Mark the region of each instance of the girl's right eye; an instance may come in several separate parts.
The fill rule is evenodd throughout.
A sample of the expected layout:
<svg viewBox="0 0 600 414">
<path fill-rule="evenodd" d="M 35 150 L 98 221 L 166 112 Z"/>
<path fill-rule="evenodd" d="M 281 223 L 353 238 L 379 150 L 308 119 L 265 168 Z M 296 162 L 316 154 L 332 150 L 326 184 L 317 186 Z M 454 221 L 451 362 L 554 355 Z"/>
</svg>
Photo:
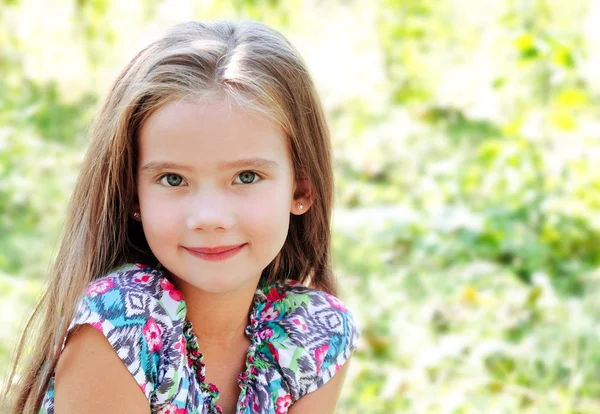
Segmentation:
<svg viewBox="0 0 600 414">
<path fill-rule="evenodd" d="M 177 174 L 165 174 L 160 178 L 159 182 L 164 185 L 170 187 L 175 187 L 182 186 L 180 185 L 184 182 L 184 178 Z"/>
</svg>

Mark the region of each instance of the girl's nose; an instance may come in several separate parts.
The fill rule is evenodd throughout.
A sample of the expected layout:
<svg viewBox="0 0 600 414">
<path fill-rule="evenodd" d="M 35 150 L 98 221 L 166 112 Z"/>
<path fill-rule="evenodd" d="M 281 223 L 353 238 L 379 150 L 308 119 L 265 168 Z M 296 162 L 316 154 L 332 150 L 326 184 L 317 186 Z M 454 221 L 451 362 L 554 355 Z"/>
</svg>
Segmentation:
<svg viewBox="0 0 600 414">
<path fill-rule="evenodd" d="M 190 204 L 190 208 L 187 220 L 187 227 L 191 230 L 216 231 L 223 231 L 231 229 L 234 224 L 234 216 L 231 207 L 231 203 L 222 195 L 215 191 L 204 191 L 203 194 L 195 198 Z"/>
</svg>

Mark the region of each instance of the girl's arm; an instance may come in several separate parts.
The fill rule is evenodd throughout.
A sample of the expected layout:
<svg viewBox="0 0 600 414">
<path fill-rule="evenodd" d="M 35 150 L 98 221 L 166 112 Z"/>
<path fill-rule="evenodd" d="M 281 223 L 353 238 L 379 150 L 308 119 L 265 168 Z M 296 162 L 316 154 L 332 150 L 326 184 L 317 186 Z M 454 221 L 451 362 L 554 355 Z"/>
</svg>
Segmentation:
<svg viewBox="0 0 600 414">
<path fill-rule="evenodd" d="M 301 414 L 305 413 L 318 414 L 334 414 L 342 387 L 350 362 L 350 357 L 330 380 L 318 389 L 303 396 L 288 409 L 288 414 Z"/>
<path fill-rule="evenodd" d="M 149 403 L 141 389 L 102 333 L 86 323 L 77 330 L 71 334 L 59 359 L 56 370 L 55 391 L 55 414 L 70 413 L 99 413 L 122 412 L 136 414 L 140 413 L 146 414 L 150 413 Z"/>
</svg>

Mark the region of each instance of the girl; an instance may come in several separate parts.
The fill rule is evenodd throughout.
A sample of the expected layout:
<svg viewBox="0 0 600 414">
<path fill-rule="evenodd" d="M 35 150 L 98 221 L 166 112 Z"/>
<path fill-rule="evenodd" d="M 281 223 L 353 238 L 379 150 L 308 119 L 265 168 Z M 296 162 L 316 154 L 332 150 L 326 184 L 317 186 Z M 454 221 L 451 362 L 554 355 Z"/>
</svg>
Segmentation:
<svg viewBox="0 0 600 414">
<path fill-rule="evenodd" d="M 46 289 L 22 335 L 9 381 L 13 382 L 16 367 L 23 365 L 23 349 L 30 353 L 15 391 L 14 412 L 165 413 L 333 413 L 358 334 L 351 314 L 337 298 L 330 262 L 330 224 L 333 188 L 330 142 L 323 110 L 305 66 L 295 49 L 277 32 L 255 22 L 189 23 L 177 25 L 164 37 L 141 51 L 120 74 L 93 124 L 90 146 L 71 200 L 64 236 Z"/>
</svg>

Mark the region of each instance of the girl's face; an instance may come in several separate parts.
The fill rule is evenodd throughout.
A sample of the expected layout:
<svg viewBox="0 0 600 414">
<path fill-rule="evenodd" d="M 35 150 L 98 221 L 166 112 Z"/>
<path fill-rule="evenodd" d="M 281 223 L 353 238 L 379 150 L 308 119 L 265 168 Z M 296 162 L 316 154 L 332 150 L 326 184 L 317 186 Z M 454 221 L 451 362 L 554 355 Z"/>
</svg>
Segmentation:
<svg viewBox="0 0 600 414">
<path fill-rule="evenodd" d="M 192 285 L 204 291 L 216 293 L 256 286 L 262 271 L 275 257 L 281 249 L 287 236 L 290 214 L 295 208 L 294 192 L 296 188 L 293 166 L 286 136 L 279 126 L 266 118 L 246 112 L 217 98 L 212 98 L 204 102 L 174 101 L 160 108 L 144 123 L 139 136 L 139 159 L 137 173 L 137 194 L 144 233 L 151 250 L 164 267 L 184 285 Z"/>
</svg>

